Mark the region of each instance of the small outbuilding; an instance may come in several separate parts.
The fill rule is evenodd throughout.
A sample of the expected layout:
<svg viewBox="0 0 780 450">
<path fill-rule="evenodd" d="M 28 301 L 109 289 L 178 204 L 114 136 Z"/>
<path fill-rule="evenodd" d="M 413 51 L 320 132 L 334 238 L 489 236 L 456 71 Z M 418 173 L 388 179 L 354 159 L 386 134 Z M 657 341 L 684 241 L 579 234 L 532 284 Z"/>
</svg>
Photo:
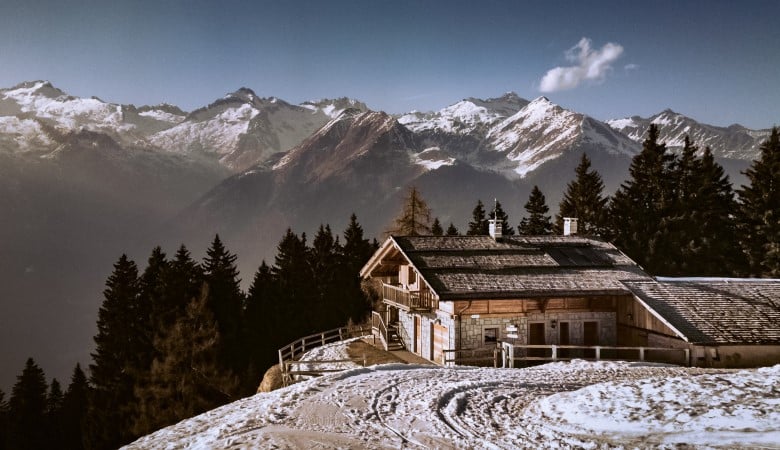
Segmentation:
<svg viewBox="0 0 780 450">
<path fill-rule="evenodd" d="M 712 367 L 750 367 L 770 365 L 780 363 L 780 280 L 757 279 L 691 278 L 660 278 L 653 280 L 633 280 L 622 282 L 635 296 L 634 301 L 618 313 L 630 318 L 633 323 L 623 338 L 628 345 L 688 348 L 690 352 L 690 365 Z"/>
</svg>

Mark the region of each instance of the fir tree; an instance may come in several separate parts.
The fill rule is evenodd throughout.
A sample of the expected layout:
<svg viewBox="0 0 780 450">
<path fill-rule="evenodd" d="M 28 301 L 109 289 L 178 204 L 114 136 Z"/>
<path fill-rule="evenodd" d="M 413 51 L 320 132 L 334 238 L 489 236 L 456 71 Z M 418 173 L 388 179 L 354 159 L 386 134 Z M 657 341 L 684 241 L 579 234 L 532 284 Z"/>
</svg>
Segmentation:
<svg viewBox="0 0 780 450">
<path fill-rule="evenodd" d="M 604 183 L 599 173 L 591 169 L 591 161 L 584 152 L 580 163 L 575 170 L 575 179 L 568 183 L 564 196 L 559 205 L 559 211 L 555 219 L 555 234 L 562 234 L 564 217 L 578 218 L 578 233 L 597 236 L 605 234 L 606 207 L 609 198 L 603 195 Z"/>
<path fill-rule="evenodd" d="M 147 320 L 139 322 L 139 329 L 136 333 L 139 341 L 139 346 L 147 350 L 138 355 L 139 361 L 138 366 L 144 368 L 144 372 L 148 371 L 152 361 L 155 357 L 153 343 L 155 331 L 159 327 L 163 327 L 165 320 L 164 316 L 171 313 L 166 311 L 165 284 L 165 278 L 169 265 L 165 254 L 158 245 L 153 250 L 147 261 L 147 265 L 139 280 L 138 310 L 140 315 Z M 139 377 L 144 375 L 139 373 Z"/>
<path fill-rule="evenodd" d="M 658 127 L 652 123 L 641 152 L 634 157 L 629 169 L 631 179 L 622 184 L 613 197 L 611 207 L 612 231 L 615 236 L 615 244 L 628 255 L 651 273 L 660 275 L 667 271 L 670 250 L 673 246 L 669 238 L 669 222 L 675 202 L 674 181 L 672 173 L 675 163 L 675 157 L 667 152 L 664 144 L 658 143 Z"/>
<path fill-rule="evenodd" d="M 344 245 L 342 249 L 342 260 L 340 271 L 341 275 L 339 284 L 344 287 L 344 302 L 348 305 L 349 317 L 353 322 L 359 322 L 369 313 L 371 306 L 369 300 L 361 288 L 361 281 L 359 275 L 360 270 L 379 247 L 377 241 L 370 242 L 364 238 L 364 232 L 353 213 L 349 224 L 343 233 L 344 239 Z"/>
<path fill-rule="evenodd" d="M 494 210 L 489 215 L 489 219 L 494 219 L 497 217 L 500 222 L 502 226 L 502 234 L 511 236 L 515 234 L 514 228 L 509 225 L 509 219 L 508 214 L 504 211 L 500 202 L 496 200 Z"/>
<path fill-rule="evenodd" d="M 395 219 L 394 226 L 389 233 L 398 235 L 413 236 L 430 234 L 431 230 L 430 224 L 431 220 L 431 211 L 427 204 L 415 186 L 409 188 L 408 193 L 404 200 L 402 210 L 399 216 Z"/>
<path fill-rule="evenodd" d="M 309 266 L 315 289 L 316 302 L 308 313 L 314 316 L 309 319 L 322 325 L 323 330 L 342 326 L 349 316 L 348 305 L 343 301 L 341 296 L 343 288 L 337 280 L 337 274 L 340 268 L 339 256 L 341 251 L 333 235 L 329 225 L 321 225 L 312 242 L 312 246 L 309 250 Z"/>
<path fill-rule="evenodd" d="M 248 380 L 254 380 L 255 384 L 261 379 L 266 368 L 277 362 L 275 350 L 278 349 L 271 330 L 273 319 L 271 315 L 272 305 L 276 302 L 274 282 L 270 267 L 263 260 L 254 276 L 247 295 L 244 317 L 246 348 L 249 357 Z"/>
<path fill-rule="evenodd" d="M 740 254 L 736 238 L 735 225 L 731 215 L 735 208 L 734 194 L 729 180 L 721 166 L 715 162 L 710 149 L 706 148 L 701 158 L 696 156 L 697 149 L 686 135 L 683 151 L 673 170 L 676 196 L 675 203 L 666 220 L 668 224 L 667 239 L 670 244 L 667 254 L 666 274 L 678 276 L 727 276 L 733 274 L 739 265 Z"/>
<path fill-rule="evenodd" d="M 9 430 L 9 414 L 10 414 L 8 402 L 5 397 L 5 393 L 0 389 L 0 450 L 6 450 L 7 446 Z"/>
<path fill-rule="evenodd" d="M 431 226 L 431 234 L 435 236 L 441 236 L 445 233 L 444 232 L 443 228 L 438 218 L 437 216 L 434 220 L 433 224 Z"/>
<path fill-rule="evenodd" d="M 480 199 L 472 212 L 472 220 L 468 224 L 468 229 L 465 235 L 488 235 L 489 231 L 488 223 L 484 206 Z"/>
<path fill-rule="evenodd" d="M 17 377 L 17 381 L 13 387 L 9 405 L 9 419 L 10 423 L 8 444 L 10 449 L 31 449 L 46 448 L 46 434 L 41 425 L 46 424 L 47 401 L 47 386 L 44 371 L 29 357 L 21 374 Z"/>
<path fill-rule="evenodd" d="M 748 177 L 749 185 L 741 187 L 738 191 L 739 203 L 738 216 L 741 244 L 747 259 L 746 273 L 751 276 L 780 277 L 780 196 L 780 137 L 777 126 L 772 131 L 769 139 L 760 145 L 761 154 L 744 173 Z"/>
<path fill-rule="evenodd" d="M 271 270 L 276 286 L 277 297 L 272 314 L 276 319 L 273 332 L 281 342 L 290 342 L 298 337 L 310 334 L 317 331 L 317 325 L 310 322 L 310 315 L 308 311 L 311 306 L 314 287 L 308 266 L 307 250 L 305 234 L 300 237 L 288 229 L 277 247 L 277 252 L 274 265 Z"/>
<path fill-rule="evenodd" d="M 184 316 L 178 318 L 168 333 L 157 338 L 155 345 L 160 350 L 161 358 L 154 361 L 150 372 L 153 383 L 137 391 L 137 395 L 140 400 L 140 415 L 134 426 L 135 433 L 140 435 L 206 411 L 236 399 L 239 385 L 238 380 L 229 369 L 224 368 L 219 361 L 220 335 L 215 317 L 208 306 L 208 285 L 204 284 L 200 295 L 187 305 Z"/>
<path fill-rule="evenodd" d="M 56 378 L 51 380 L 47 396 L 45 431 L 46 439 L 48 448 L 54 448 L 61 445 L 63 434 L 62 412 L 63 400 L 63 393 L 60 384 Z"/>
<path fill-rule="evenodd" d="M 64 395 L 62 405 L 62 417 L 63 437 L 61 445 L 58 447 L 69 450 L 80 450 L 84 448 L 84 430 L 86 415 L 88 409 L 89 387 L 86 376 L 82 370 L 79 364 L 77 364 L 72 374 L 70 383 Z"/>
<path fill-rule="evenodd" d="M 518 227 L 518 231 L 520 235 L 549 235 L 552 231 L 552 227 L 551 216 L 545 215 L 549 212 L 549 208 L 546 204 L 545 197 L 538 186 L 534 186 L 524 207 L 528 214 L 528 216 L 522 219 Z"/>
<path fill-rule="evenodd" d="M 192 258 L 188 249 L 182 244 L 177 251 L 173 259 L 165 265 L 163 275 L 163 300 L 155 310 L 154 316 L 156 321 L 155 330 L 164 330 L 168 328 L 182 316 L 191 299 L 198 296 L 202 287 L 203 277 L 203 270 Z"/>
<path fill-rule="evenodd" d="M 451 222 L 449 226 L 446 231 L 446 235 L 449 236 L 457 236 L 460 234 L 459 231 L 452 222 Z"/>
<path fill-rule="evenodd" d="M 241 332 L 241 318 L 244 301 L 244 296 L 240 288 L 239 272 L 236 266 L 237 256 L 229 252 L 217 234 L 209 248 L 203 264 L 204 278 L 209 287 L 207 305 L 214 315 L 221 337 L 221 343 L 223 347 L 219 350 L 221 360 L 225 367 L 230 369 L 236 373 L 243 373 L 246 366 L 246 358 L 245 353 L 241 346 L 242 339 Z"/>
<path fill-rule="evenodd" d="M 133 376 L 135 372 L 132 368 L 136 359 L 138 348 L 136 336 L 136 304 L 139 292 L 138 271 L 135 263 L 122 255 L 114 266 L 114 271 L 107 280 L 103 303 L 100 308 L 98 316 L 98 333 L 95 337 L 96 349 L 92 355 L 93 363 L 90 367 L 93 398 L 90 402 L 88 429 L 90 446 L 94 448 L 114 448 L 126 443 L 136 437 L 130 430 L 138 409 L 133 393 L 136 382 Z"/>
</svg>

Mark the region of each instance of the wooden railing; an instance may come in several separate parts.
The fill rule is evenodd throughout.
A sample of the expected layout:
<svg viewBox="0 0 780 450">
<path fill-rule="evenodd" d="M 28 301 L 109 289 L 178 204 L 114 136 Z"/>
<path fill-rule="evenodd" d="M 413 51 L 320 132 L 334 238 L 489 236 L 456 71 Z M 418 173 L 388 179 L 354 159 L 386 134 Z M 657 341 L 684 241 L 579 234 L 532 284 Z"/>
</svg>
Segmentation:
<svg viewBox="0 0 780 450">
<path fill-rule="evenodd" d="M 451 350 L 444 350 L 444 366 L 461 365 L 469 365 L 486 366 L 491 364 L 495 367 L 521 367 L 529 365 L 553 361 L 565 361 L 574 359 L 595 360 L 617 360 L 661 362 L 690 366 L 690 350 L 685 348 L 607 346 L 545 345 L 513 345 L 509 343 L 499 343 L 494 347 L 486 347 L 475 349 Z"/>
<path fill-rule="evenodd" d="M 541 362 L 554 361 L 563 361 L 575 359 L 594 360 L 620 360 L 661 362 L 690 366 L 690 350 L 686 348 L 610 346 L 545 345 L 514 345 L 507 343 L 502 344 L 501 367 L 515 367 L 525 365 Z"/>
<path fill-rule="evenodd" d="M 379 336 L 384 349 L 384 350 L 388 350 L 388 332 L 387 327 L 380 313 L 372 310 L 372 321 L 371 330 L 373 336 Z"/>
<path fill-rule="evenodd" d="M 456 350 L 446 349 L 441 352 L 444 354 L 444 366 L 458 365 L 489 366 L 498 367 L 501 360 L 501 349 L 496 347 L 484 347 L 486 348 Z"/>
<path fill-rule="evenodd" d="M 327 344 L 357 337 L 371 335 L 372 328 L 367 326 L 347 327 L 342 327 L 303 337 L 283 347 L 278 350 L 279 364 L 282 375 L 283 384 L 287 387 L 293 380 L 293 373 L 291 366 L 298 364 L 298 360 L 308 351 Z M 327 370 L 320 370 L 316 372 L 324 372 Z M 307 363 L 316 363 L 311 361 L 307 361 Z"/>
<path fill-rule="evenodd" d="M 430 290 L 410 291 L 399 286 L 383 283 L 382 292 L 383 290 L 383 300 L 404 308 L 408 310 L 424 310 L 429 311 L 435 306 Z"/>
</svg>

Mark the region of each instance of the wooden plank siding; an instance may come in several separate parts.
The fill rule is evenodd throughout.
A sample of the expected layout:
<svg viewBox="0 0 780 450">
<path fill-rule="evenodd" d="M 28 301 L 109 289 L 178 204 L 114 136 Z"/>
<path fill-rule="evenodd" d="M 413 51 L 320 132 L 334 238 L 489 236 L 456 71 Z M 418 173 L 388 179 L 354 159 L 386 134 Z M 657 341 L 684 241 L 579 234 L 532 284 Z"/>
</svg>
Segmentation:
<svg viewBox="0 0 780 450">
<path fill-rule="evenodd" d="M 559 311 L 578 312 L 601 311 L 615 311 L 619 304 L 625 303 L 629 300 L 629 296 L 602 296 L 590 298 L 579 297 L 573 298 L 544 298 L 522 299 L 502 299 L 474 300 L 470 302 L 466 300 L 460 300 L 448 302 L 440 301 L 439 309 L 450 314 L 473 315 L 478 314 L 482 315 L 503 314 L 521 315 L 531 313 Z"/>
<path fill-rule="evenodd" d="M 649 342 L 648 338 L 650 334 L 655 334 L 681 340 L 675 331 L 673 330 L 644 307 L 635 297 L 631 296 L 624 301 L 618 302 L 617 309 L 618 341 L 623 345 L 647 346 Z"/>
</svg>

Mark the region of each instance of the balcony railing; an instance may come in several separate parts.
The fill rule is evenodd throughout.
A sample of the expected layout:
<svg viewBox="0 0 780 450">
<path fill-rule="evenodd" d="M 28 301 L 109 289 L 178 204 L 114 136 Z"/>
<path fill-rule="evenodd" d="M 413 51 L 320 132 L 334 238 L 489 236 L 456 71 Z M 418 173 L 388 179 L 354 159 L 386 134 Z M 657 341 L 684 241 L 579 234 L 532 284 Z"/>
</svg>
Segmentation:
<svg viewBox="0 0 780 450">
<path fill-rule="evenodd" d="M 430 291 L 428 290 L 411 291 L 398 286 L 383 283 L 383 301 L 408 310 L 420 311 L 419 310 L 429 311 L 436 306 Z"/>
</svg>

